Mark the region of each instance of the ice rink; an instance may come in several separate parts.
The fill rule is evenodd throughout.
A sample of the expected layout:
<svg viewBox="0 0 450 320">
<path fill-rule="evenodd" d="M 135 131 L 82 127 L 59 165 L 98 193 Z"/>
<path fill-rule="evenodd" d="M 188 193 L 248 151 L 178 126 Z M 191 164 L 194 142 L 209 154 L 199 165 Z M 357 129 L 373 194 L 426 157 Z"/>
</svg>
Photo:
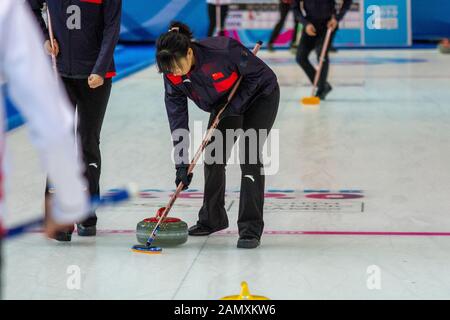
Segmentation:
<svg viewBox="0 0 450 320">
<path fill-rule="evenodd" d="M 226 202 L 230 223 L 229 229 L 206 237 L 192 237 L 182 246 L 164 249 L 161 255 L 134 254 L 129 248 L 136 243 L 135 228 L 141 219 L 155 215 L 157 209 L 166 204 L 174 187 L 175 170 L 171 160 L 171 144 L 161 76 L 151 67 L 115 83 L 103 127 L 101 144 L 103 160 L 101 185 L 104 191 L 135 182 L 143 192 L 141 197 L 115 207 L 99 210 L 98 236 L 94 238 L 80 238 L 75 233 L 70 244 L 46 240 L 40 232 L 34 232 L 4 242 L 4 299 L 215 299 L 239 293 L 241 281 L 248 281 L 251 293 L 275 299 L 450 299 L 450 169 L 450 59 L 436 51 L 425 50 L 343 50 L 331 55 L 330 81 L 334 89 L 320 106 L 306 107 L 299 103 L 301 98 L 310 94 L 311 87 L 290 51 L 262 52 L 258 55 L 276 71 L 281 87 L 281 102 L 274 128 L 279 132 L 279 151 L 271 159 L 278 173 L 266 177 L 265 232 L 259 248 L 251 250 L 236 249 L 240 177 L 239 165 L 228 165 Z M 7 227 L 38 217 L 42 211 L 45 177 L 41 172 L 35 151 L 29 143 L 26 127 L 8 133 Z M 203 192 L 203 169 L 201 165 L 196 168 L 190 190 L 177 201 L 170 215 L 183 219 L 189 226 L 196 222 Z M 190 104 L 190 122 L 201 121 L 205 130 L 208 114 Z M 82 275 L 79 288 L 72 287 L 73 274 L 79 271 Z"/>
</svg>

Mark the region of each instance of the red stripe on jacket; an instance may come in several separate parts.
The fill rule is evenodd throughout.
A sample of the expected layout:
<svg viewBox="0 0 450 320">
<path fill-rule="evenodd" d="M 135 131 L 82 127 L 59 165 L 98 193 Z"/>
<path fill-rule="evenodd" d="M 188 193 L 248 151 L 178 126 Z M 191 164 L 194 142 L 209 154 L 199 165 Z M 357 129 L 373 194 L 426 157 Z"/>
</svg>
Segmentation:
<svg viewBox="0 0 450 320">
<path fill-rule="evenodd" d="M 80 0 L 80 2 L 84 2 L 98 4 L 102 4 L 103 2 L 103 0 Z"/>
<path fill-rule="evenodd" d="M 238 79 L 238 74 L 235 72 L 233 72 L 228 78 L 219 82 L 214 83 L 214 86 L 217 92 L 222 92 L 226 91 L 231 88 Z"/>
<path fill-rule="evenodd" d="M 166 75 L 168 79 L 173 83 L 171 84 L 177 85 L 182 83 L 182 77 L 180 76 L 176 76 L 172 74 L 168 74 Z"/>
<path fill-rule="evenodd" d="M 116 72 L 112 71 L 114 72 L 107 72 L 105 76 L 105 79 L 112 78 L 116 76 L 117 75 Z"/>
</svg>

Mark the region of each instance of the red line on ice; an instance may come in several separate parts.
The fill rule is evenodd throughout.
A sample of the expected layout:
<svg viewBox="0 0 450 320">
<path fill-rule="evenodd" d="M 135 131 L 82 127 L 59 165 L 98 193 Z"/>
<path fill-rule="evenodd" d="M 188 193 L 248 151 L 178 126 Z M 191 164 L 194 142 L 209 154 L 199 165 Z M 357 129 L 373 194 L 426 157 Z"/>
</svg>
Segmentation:
<svg viewBox="0 0 450 320">
<path fill-rule="evenodd" d="M 266 235 L 320 235 L 328 236 L 330 235 L 347 236 L 397 236 L 440 237 L 450 237 L 450 232 L 391 232 L 369 231 L 312 231 L 290 230 L 267 230 L 263 232 Z M 98 234 L 134 234 L 136 230 L 125 230 L 107 229 L 102 230 L 98 230 Z M 221 231 L 214 234 L 215 235 L 237 235 L 239 231 L 235 230 L 230 230 L 228 231 Z M 42 230 L 33 230 L 29 233 L 42 233 Z"/>
</svg>

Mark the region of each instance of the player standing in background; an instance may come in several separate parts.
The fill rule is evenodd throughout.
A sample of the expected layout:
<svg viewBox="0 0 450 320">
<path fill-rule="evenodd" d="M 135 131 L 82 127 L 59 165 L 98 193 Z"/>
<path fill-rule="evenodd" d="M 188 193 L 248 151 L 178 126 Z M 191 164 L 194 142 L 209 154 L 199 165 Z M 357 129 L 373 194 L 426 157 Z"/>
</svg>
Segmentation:
<svg viewBox="0 0 450 320">
<path fill-rule="evenodd" d="M 291 7 L 293 0 L 280 0 L 279 5 L 279 10 L 280 18 L 278 22 L 275 26 L 272 32 L 268 42 L 267 47 L 269 51 L 274 51 L 273 45 L 279 35 L 285 24 L 286 19 L 288 15 L 291 10 Z M 295 48 L 295 44 L 297 37 L 297 31 L 299 23 L 297 19 L 294 14 L 295 25 L 294 23 L 293 35 L 291 41 L 290 47 L 291 49 Z"/>
<path fill-rule="evenodd" d="M 213 36 L 215 29 L 217 35 L 224 36 L 224 27 L 229 8 L 229 4 L 231 3 L 231 0 L 207 0 L 207 3 L 209 20 L 208 37 Z M 217 19 L 220 15 L 220 19 L 218 21 Z"/>
<path fill-rule="evenodd" d="M 42 164 L 57 191 L 49 206 L 46 206 L 46 222 L 45 231 L 47 235 L 52 238 L 59 232 L 76 222 L 85 218 L 88 210 L 88 196 L 85 190 L 85 182 L 83 178 L 81 164 L 77 158 L 74 146 L 73 125 L 73 114 L 65 93 L 61 91 L 51 69 L 49 61 L 42 51 L 41 35 L 28 7 L 18 0 L 2 0 L 0 7 L 0 85 L 6 85 L 10 97 L 26 120 L 29 127 L 32 141 L 38 150 Z M 3 90 L 0 90 L 0 161 L 2 160 L 5 141 L 3 124 L 4 120 Z M 0 203 L 4 201 L 3 175 L 0 171 Z M 0 211 L 4 207 L 0 205 Z"/>
<path fill-rule="evenodd" d="M 309 57 L 310 53 L 315 49 L 319 57 L 325 39 L 328 27 L 336 31 L 338 24 L 352 4 L 352 0 L 344 0 L 340 10 L 336 11 L 336 0 L 295 0 L 292 5 L 296 17 L 303 25 L 303 29 L 299 46 L 297 51 L 296 60 L 313 84 L 316 70 L 310 62 Z M 328 47 L 322 69 L 318 84 L 318 89 L 316 94 L 322 101 L 333 88 L 327 81 L 329 65 L 329 61 L 328 57 L 329 47 Z"/>
<path fill-rule="evenodd" d="M 92 196 L 99 196 L 100 192 L 99 184 L 101 169 L 100 134 L 112 86 L 112 77 L 116 76 L 113 54 L 119 38 L 121 17 L 122 0 L 74 0 L 70 1 L 52 0 L 28 0 L 47 40 L 45 42 L 45 48 L 49 54 L 53 53 L 57 58 L 57 67 L 73 107 L 77 109 L 78 121 L 78 130 L 81 140 L 81 146 L 86 169 L 85 175 L 89 183 L 89 191 Z M 97 216 L 92 211 L 88 219 L 77 224 L 77 231 L 79 236 L 92 236 L 96 235 Z M 51 18 L 55 40 L 53 49 L 49 37 L 49 33 L 41 12 L 46 2 Z M 57 240 L 64 241 L 70 241 L 74 227 L 58 235 Z M 48 194 L 48 186 L 45 194 Z"/>
</svg>

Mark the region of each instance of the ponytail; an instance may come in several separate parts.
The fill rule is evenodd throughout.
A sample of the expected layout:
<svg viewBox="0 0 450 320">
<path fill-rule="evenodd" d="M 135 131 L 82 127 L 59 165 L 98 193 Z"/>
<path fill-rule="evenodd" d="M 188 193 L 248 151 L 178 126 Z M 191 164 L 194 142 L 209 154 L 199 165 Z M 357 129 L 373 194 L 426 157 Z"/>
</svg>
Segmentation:
<svg viewBox="0 0 450 320">
<path fill-rule="evenodd" d="M 158 38 L 156 46 L 157 52 L 156 57 L 159 73 L 170 73 L 176 65 L 178 60 L 187 56 L 188 49 L 191 47 L 193 35 L 189 27 L 181 22 L 172 22 L 169 27 L 169 30 Z"/>
<path fill-rule="evenodd" d="M 171 23 L 169 27 L 169 32 L 177 32 L 188 37 L 190 41 L 191 39 L 192 41 L 193 35 L 190 29 L 187 25 L 177 21 L 175 21 Z"/>
</svg>

